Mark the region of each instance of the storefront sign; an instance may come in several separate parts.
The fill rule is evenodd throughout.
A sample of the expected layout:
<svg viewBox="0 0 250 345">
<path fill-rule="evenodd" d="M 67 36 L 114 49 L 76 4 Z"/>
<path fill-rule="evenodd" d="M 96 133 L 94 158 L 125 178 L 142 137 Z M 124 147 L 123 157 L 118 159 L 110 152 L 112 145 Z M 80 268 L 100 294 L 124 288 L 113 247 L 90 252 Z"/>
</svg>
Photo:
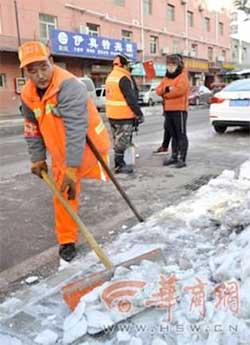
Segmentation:
<svg viewBox="0 0 250 345">
<path fill-rule="evenodd" d="M 184 59 L 186 68 L 191 71 L 195 71 L 193 72 L 199 71 L 203 72 L 208 71 L 208 62 L 202 60 L 194 59 Z"/>
<path fill-rule="evenodd" d="M 102 37 L 64 31 L 53 29 L 50 33 L 50 39 L 51 43 L 52 53 L 56 54 L 74 56 L 95 58 L 108 59 L 113 59 L 117 54 L 122 53 L 126 55 L 130 58 L 134 60 L 136 59 L 137 47 L 136 43 Z"/>
</svg>

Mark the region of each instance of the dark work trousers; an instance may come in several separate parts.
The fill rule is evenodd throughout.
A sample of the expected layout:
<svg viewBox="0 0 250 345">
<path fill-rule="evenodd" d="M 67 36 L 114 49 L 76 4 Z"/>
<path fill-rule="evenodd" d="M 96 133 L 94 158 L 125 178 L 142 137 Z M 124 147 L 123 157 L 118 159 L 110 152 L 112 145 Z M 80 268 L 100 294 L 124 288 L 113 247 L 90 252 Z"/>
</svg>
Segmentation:
<svg viewBox="0 0 250 345">
<path fill-rule="evenodd" d="M 166 150 L 169 146 L 170 140 L 171 140 L 171 136 L 167 126 L 167 119 L 165 115 L 165 112 L 164 114 L 164 118 L 165 116 L 164 123 L 164 127 L 163 125 L 164 131 L 163 138 L 162 147 L 166 148 Z"/>
<path fill-rule="evenodd" d="M 111 118 L 110 123 L 112 132 L 113 140 L 113 146 L 115 154 L 115 167 L 120 167 L 125 165 L 124 156 L 124 154 L 127 148 L 131 145 L 132 141 L 134 128 L 134 124 L 133 120 L 112 120 Z"/>
<path fill-rule="evenodd" d="M 188 140 L 186 132 L 186 127 L 187 117 L 188 115 L 186 111 L 167 111 L 165 112 L 166 120 L 166 124 L 171 136 L 172 140 L 172 156 L 175 160 L 178 156 L 178 151 L 179 153 L 181 161 L 182 159 L 185 163 L 188 147 Z"/>
</svg>

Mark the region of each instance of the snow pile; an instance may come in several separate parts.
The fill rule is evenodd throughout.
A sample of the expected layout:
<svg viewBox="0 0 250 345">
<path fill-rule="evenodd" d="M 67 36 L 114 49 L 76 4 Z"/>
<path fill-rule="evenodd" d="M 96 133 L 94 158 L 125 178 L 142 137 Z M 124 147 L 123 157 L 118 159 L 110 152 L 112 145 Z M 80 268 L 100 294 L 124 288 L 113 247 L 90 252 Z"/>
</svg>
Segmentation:
<svg viewBox="0 0 250 345">
<path fill-rule="evenodd" d="M 199 189 L 192 199 L 183 202 L 176 206 L 167 208 L 142 225 L 138 225 L 129 233 L 122 234 L 118 240 L 110 246 L 108 253 L 111 257 L 115 257 L 115 262 L 121 262 L 134 254 L 138 255 L 149 248 L 161 246 L 166 258 L 166 264 L 155 263 L 144 260 L 139 265 L 126 268 L 121 267 L 116 270 L 111 282 L 107 282 L 82 298 L 75 311 L 65 319 L 63 344 L 70 344 L 84 335 L 93 333 L 106 329 L 106 336 L 99 342 L 87 336 L 86 341 L 77 343 L 81 345 L 100 344 L 113 345 L 118 344 L 135 345 L 139 344 L 156 345 L 249 345 L 250 333 L 250 193 L 250 160 L 242 165 L 238 175 L 232 171 L 225 171 L 218 177 Z M 148 308 L 145 312 L 117 325 L 114 324 L 124 317 L 117 309 L 117 304 L 109 309 L 103 297 L 104 291 L 114 283 L 121 281 L 142 281 L 146 284 L 129 300 L 133 306 L 131 313 L 142 310 L 146 303 L 159 289 L 159 281 L 161 276 L 168 278 L 173 275 L 177 278 L 175 286 L 175 302 L 171 319 L 167 318 L 167 309 Z M 222 286 L 228 289 L 223 291 L 229 294 L 228 288 L 235 288 L 236 293 L 230 295 L 234 304 L 227 303 L 227 296 L 220 295 L 221 301 L 218 297 Z M 196 290 L 203 285 L 204 295 L 198 303 L 190 291 L 196 286 Z M 125 315 L 130 317 L 130 311 Z"/>
</svg>

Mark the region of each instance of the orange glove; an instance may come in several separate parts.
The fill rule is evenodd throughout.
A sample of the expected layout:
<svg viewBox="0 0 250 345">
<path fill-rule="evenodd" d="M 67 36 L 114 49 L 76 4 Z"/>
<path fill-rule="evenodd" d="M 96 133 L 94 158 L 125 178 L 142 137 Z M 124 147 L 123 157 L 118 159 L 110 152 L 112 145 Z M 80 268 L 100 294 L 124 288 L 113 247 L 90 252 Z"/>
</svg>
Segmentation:
<svg viewBox="0 0 250 345">
<path fill-rule="evenodd" d="M 66 191 L 68 196 L 68 200 L 74 200 L 76 195 L 76 192 L 77 168 L 73 167 L 67 167 L 62 183 L 60 191 L 63 193 Z"/>
<path fill-rule="evenodd" d="M 41 178 L 42 178 L 41 173 L 42 169 L 43 170 L 47 173 L 48 172 L 48 168 L 47 164 L 45 160 L 40 161 L 32 162 L 31 169 L 31 173 L 36 175 Z"/>
</svg>

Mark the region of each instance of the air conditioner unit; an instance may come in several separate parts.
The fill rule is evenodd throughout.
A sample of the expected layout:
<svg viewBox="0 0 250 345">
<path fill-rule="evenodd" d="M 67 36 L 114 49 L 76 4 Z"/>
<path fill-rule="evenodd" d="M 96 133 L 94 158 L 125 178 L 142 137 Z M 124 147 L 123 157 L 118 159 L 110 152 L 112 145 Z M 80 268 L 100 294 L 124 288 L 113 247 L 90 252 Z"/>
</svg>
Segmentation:
<svg viewBox="0 0 250 345">
<path fill-rule="evenodd" d="M 167 55 L 169 52 L 169 48 L 167 47 L 163 47 L 161 50 L 161 54 L 163 55 Z"/>
<path fill-rule="evenodd" d="M 133 26 L 134 25 L 139 26 L 140 24 L 140 22 L 138 20 L 134 19 L 132 21 Z"/>
<path fill-rule="evenodd" d="M 225 60 L 224 56 L 218 56 L 217 59 L 218 62 L 224 62 Z"/>
<path fill-rule="evenodd" d="M 189 56 L 189 51 L 188 50 L 184 50 L 183 52 L 183 56 Z"/>
<path fill-rule="evenodd" d="M 167 29 L 168 28 L 164 27 L 162 28 L 162 32 L 167 33 Z"/>
<path fill-rule="evenodd" d="M 192 57 L 196 57 L 196 52 L 194 51 L 190 51 L 189 56 Z"/>
<path fill-rule="evenodd" d="M 82 25 L 81 24 L 79 30 L 81 34 L 89 34 L 89 30 L 88 26 Z"/>
<path fill-rule="evenodd" d="M 141 42 L 138 42 L 137 45 L 137 52 L 142 52 L 143 51 Z"/>
</svg>

